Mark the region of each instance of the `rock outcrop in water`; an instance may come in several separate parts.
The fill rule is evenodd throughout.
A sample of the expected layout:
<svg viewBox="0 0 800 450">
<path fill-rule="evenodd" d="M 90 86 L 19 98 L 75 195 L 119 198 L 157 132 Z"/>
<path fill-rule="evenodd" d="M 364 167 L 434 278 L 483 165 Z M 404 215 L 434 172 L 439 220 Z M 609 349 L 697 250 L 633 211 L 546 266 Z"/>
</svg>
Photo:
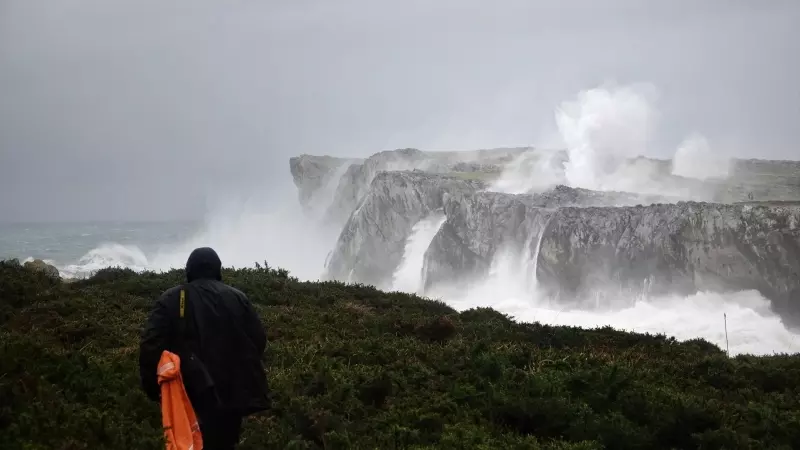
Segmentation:
<svg viewBox="0 0 800 450">
<path fill-rule="evenodd" d="M 584 307 L 586 301 L 610 306 L 616 298 L 644 295 L 687 294 L 700 290 L 725 291 L 754 289 L 764 294 L 785 319 L 800 323 L 800 163 L 789 161 L 734 160 L 728 179 L 696 180 L 671 174 L 671 161 L 636 158 L 625 163 L 617 172 L 630 186 L 629 192 L 594 191 L 557 185 L 564 177 L 555 172 L 569 159 L 566 151 L 530 158 L 531 150 L 519 148 L 466 152 L 426 152 L 410 149 L 379 153 L 344 167 L 339 159 L 292 159 L 292 173 L 302 196 L 336 184 L 337 188 L 325 210 L 328 223 L 344 224 L 327 266 L 327 277 L 389 287 L 414 225 L 438 210 L 447 217 L 426 249 L 420 279 L 425 289 L 478 282 L 487 275 L 500 254 L 517 254 L 521 277 L 562 304 Z M 508 188 L 508 174 L 518 177 L 526 186 L 525 176 L 543 179 L 533 191 L 515 195 L 492 190 Z M 338 171 L 339 181 L 329 178 Z"/>
</svg>

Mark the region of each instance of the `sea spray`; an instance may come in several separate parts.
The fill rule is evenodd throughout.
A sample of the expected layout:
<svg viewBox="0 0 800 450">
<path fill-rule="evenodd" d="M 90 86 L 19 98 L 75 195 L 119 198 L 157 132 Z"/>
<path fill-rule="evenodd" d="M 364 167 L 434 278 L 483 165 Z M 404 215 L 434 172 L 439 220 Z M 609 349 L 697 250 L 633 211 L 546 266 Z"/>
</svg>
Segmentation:
<svg viewBox="0 0 800 450">
<path fill-rule="evenodd" d="M 346 160 L 328 174 L 326 179 L 324 185 L 312 193 L 308 201 L 308 211 L 314 221 L 322 221 L 328 213 L 329 209 L 333 207 L 336 194 L 344 176 L 351 165 L 351 160 Z"/>
<path fill-rule="evenodd" d="M 101 269 L 112 267 L 126 268 L 138 271 L 146 270 L 149 266 L 148 260 L 143 251 L 134 245 L 124 245 L 116 243 L 104 243 L 88 252 L 84 255 L 75 263 L 67 265 L 59 269 L 63 278 L 80 278 L 89 276 Z"/>
<path fill-rule="evenodd" d="M 563 102 L 555 113 L 557 126 L 566 146 L 569 158 L 565 165 L 565 176 L 570 186 L 598 190 L 616 190 L 620 180 L 615 175 L 626 160 L 644 153 L 648 146 L 651 132 L 655 124 L 655 111 L 650 102 L 652 95 L 652 88 L 648 86 L 624 86 L 622 87 L 596 88 L 581 92 L 576 100 Z"/>
<path fill-rule="evenodd" d="M 527 151 L 516 157 L 506 166 L 499 177 L 492 184 L 488 190 L 497 192 L 513 194 L 538 193 L 551 188 L 558 184 L 566 183 L 564 175 L 563 165 L 566 160 L 566 153 L 562 151 L 539 149 Z"/>
<path fill-rule="evenodd" d="M 531 235 L 536 237 L 536 242 L 533 250 L 531 259 L 532 263 L 532 270 L 534 282 L 533 290 L 538 290 L 539 284 L 538 273 L 540 250 L 548 226 L 554 216 L 551 212 L 547 214 L 541 214 L 537 216 L 537 221 Z M 525 247 L 529 249 L 529 244 Z"/>
<path fill-rule="evenodd" d="M 423 286 L 423 275 L 424 255 L 436 234 L 447 218 L 441 211 L 437 211 L 419 221 L 413 226 L 411 235 L 406 239 L 404 251 L 400 264 L 393 275 L 392 289 L 400 291 L 415 293 L 421 293 Z"/>
<path fill-rule="evenodd" d="M 672 163 L 672 174 L 689 178 L 693 178 L 702 180 L 711 179 L 724 179 L 729 176 L 732 163 L 729 157 L 716 153 L 712 150 L 708 141 L 704 136 L 698 133 L 694 133 L 685 139 L 680 145 L 676 151 Z"/>
</svg>

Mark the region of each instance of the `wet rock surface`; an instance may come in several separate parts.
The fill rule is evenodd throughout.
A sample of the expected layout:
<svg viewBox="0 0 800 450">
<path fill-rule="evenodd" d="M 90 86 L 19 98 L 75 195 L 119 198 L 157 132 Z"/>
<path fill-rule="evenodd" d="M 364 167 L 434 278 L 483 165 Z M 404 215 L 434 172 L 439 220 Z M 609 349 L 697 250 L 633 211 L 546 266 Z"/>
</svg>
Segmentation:
<svg viewBox="0 0 800 450">
<path fill-rule="evenodd" d="M 485 183 L 477 180 L 465 180 L 444 175 L 421 172 L 381 172 L 375 177 L 367 194 L 345 224 L 327 267 L 327 278 L 349 280 L 381 286 L 387 286 L 402 257 L 406 241 L 414 225 L 433 212 L 442 208 L 445 194 L 472 192 L 486 187 Z"/>
<path fill-rule="evenodd" d="M 615 298 L 668 294 L 689 294 L 704 290 L 722 292 L 755 289 L 771 301 L 774 309 L 790 322 L 800 324 L 800 162 L 789 161 L 733 160 L 729 178 L 700 180 L 671 175 L 671 161 L 639 158 L 628 161 L 619 173 L 645 177 L 648 184 L 638 180 L 639 191 L 595 191 L 554 183 L 548 188 L 517 194 L 494 192 L 499 187 L 491 182 L 509 170 L 527 170 L 521 162 L 532 150 L 521 148 L 463 152 L 426 152 L 410 149 L 377 153 L 364 160 L 339 160 L 292 159 L 292 173 L 301 192 L 320 189 L 327 174 L 340 173 L 335 192 L 326 209 L 327 220 L 340 223 L 343 228 L 327 266 L 327 277 L 388 287 L 415 224 L 439 211 L 447 217 L 426 249 L 420 280 L 426 291 L 438 286 L 473 283 L 487 276 L 499 253 L 512 252 L 519 256 L 521 274 L 534 280 L 538 290 L 562 304 L 584 307 L 586 303 L 613 303 Z M 547 171 L 562 165 L 568 155 L 562 152 L 549 159 Z"/>
</svg>

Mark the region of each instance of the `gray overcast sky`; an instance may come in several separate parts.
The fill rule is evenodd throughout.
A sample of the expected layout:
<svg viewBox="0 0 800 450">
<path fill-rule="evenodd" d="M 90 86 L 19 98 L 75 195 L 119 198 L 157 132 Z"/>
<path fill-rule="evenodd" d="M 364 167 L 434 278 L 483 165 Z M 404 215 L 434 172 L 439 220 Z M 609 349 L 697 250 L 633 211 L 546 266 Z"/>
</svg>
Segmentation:
<svg viewBox="0 0 800 450">
<path fill-rule="evenodd" d="M 424 149 L 449 149 L 536 144 L 553 126 L 554 107 L 605 81 L 654 83 L 660 93 L 657 107 L 661 116 L 653 155 L 666 157 L 690 131 L 703 132 L 718 150 L 740 156 L 800 159 L 800 1 L 680 0 L 663 1 L 623 0 L 544 1 L 526 0 L 336 0 L 211 1 L 0 0 L 0 199 L 0 220 L 163 219 L 195 217 L 203 212 L 205 195 L 258 189 L 296 198 L 289 184 L 288 157 L 299 153 L 367 155 L 380 150 L 412 146 Z"/>
</svg>

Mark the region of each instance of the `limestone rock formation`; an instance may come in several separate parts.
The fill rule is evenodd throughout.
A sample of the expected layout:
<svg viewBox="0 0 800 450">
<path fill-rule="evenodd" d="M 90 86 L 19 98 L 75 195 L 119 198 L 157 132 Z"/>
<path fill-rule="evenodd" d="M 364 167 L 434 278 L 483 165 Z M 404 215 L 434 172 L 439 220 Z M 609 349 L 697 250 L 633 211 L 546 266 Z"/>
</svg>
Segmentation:
<svg viewBox="0 0 800 450">
<path fill-rule="evenodd" d="M 564 304 L 590 300 L 628 298 L 635 295 L 688 294 L 703 290 L 724 291 L 755 289 L 772 301 L 774 309 L 800 324 L 797 304 L 800 300 L 800 203 L 771 205 L 725 204 L 686 202 L 632 206 L 585 206 L 612 202 L 611 198 L 593 192 L 582 206 L 569 206 L 576 193 L 562 187 L 568 196 L 514 195 L 485 192 L 446 198 L 444 209 L 448 219 L 434 238 L 425 256 L 425 289 L 440 284 L 457 284 L 485 276 L 499 248 L 509 248 L 534 259 L 531 265 L 540 290 Z"/>
<path fill-rule="evenodd" d="M 290 158 L 290 169 L 295 185 L 298 189 L 298 195 L 301 205 L 308 210 L 321 207 L 314 202 L 314 197 L 327 187 L 333 186 L 334 188 L 339 185 L 336 176 L 341 167 L 347 167 L 351 164 L 359 161 L 349 159 L 326 156 L 314 156 L 306 154 Z"/>
<path fill-rule="evenodd" d="M 456 285 L 478 280 L 486 276 L 496 251 L 506 243 L 521 243 L 526 241 L 530 234 L 529 230 L 539 223 L 539 213 L 541 209 L 536 206 L 533 196 L 520 194 L 504 194 L 493 192 L 461 193 L 445 196 L 444 202 L 445 222 L 434 237 L 424 256 L 423 274 L 423 286 L 426 291 L 437 285 Z"/>
<path fill-rule="evenodd" d="M 682 202 L 677 204 L 655 204 L 646 206 L 603 208 L 561 208 L 556 211 L 542 237 L 538 254 L 537 277 L 544 289 L 570 297 L 584 297 L 592 292 L 618 289 L 640 291 L 645 285 L 650 294 L 680 293 L 687 294 L 702 290 L 720 291 L 755 289 L 771 300 L 776 308 L 785 310 L 789 300 L 800 295 L 800 204 L 780 206 Z"/>
<path fill-rule="evenodd" d="M 294 182 L 300 193 L 300 202 L 309 210 L 323 208 L 319 214 L 326 222 L 341 226 L 368 192 L 373 179 L 381 171 L 404 171 L 421 170 L 425 172 L 445 174 L 458 173 L 478 173 L 498 175 L 504 166 L 522 153 L 532 149 L 520 147 L 466 151 L 438 152 L 425 152 L 417 149 L 409 148 L 378 152 L 363 160 L 304 155 L 290 159 L 290 167 Z M 322 194 L 325 200 L 315 203 L 311 200 Z M 325 195 L 319 191 L 328 191 Z"/>
<path fill-rule="evenodd" d="M 461 193 L 446 196 L 444 208 L 447 219 L 434 238 L 425 256 L 424 283 L 426 288 L 443 283 L 457 284 L 486 274 L 499 246 L 519 249 L 536 245 L 542 228 L 553 213 L 553 208 L 572 206 L 615 206 L 645 204 L 663 201 L 664 197 L 621 192 L 600 192 L 560 185 L 551 190 L 536 194 L 506 194 L 494 192 Z"/>
<path fill-rule="evenodd" d="M 386 287 L 402 256 L 406 240 L 415 224 L 424 217 L 443 207 L 445 194 L 463 193 L 485 188 L 486 184 L 479 180 L 465 180 L 445 175 L 427 173 L 419 171 L 379 172 L 372 181 L 369 191 L 345 224 L 327 267 L 327 277 L 333 279 L 345 279 Z"/>
<path fill-rule="evenodd" d="M 413 149 L 379 152 L 361 161 L 303 155 L 291 161 L 292 173 L 302 201 L 324 211 L 325 222 L 342 229 L 326 267 L 326 277 L 389 287 L 413 228 L 419 221 L 443 213 L 446 217 L 425 251 L 421 278 L 424 288 L 475 282 L 486 276 L 501 255 L 513 254 L 519 264 L 519 275 L 557 302 L 585 307 L 587 299 L 600 304 L 631 295 L 755 289 L 764 294 L 785 319 L 800 324 L 800 162 L 788 161 L 732 160 L 728 177 L 702 180 L 672 174 L 672 161 L 640 157 L 624 161 L 614 172 L 619 191 L 596 191 L 565 186 L 564 168 L 570 153 L 519 148 L 455 152 L 429 152 Z"/>
<path fill-rule="evenodd" d="M 417 168 L 424 168 L 427 160 L 425 153 L 415 149 L 403 149 L 401 150 L 380 152 L 369 157 L 363 163 L 351 165 L 344 175 L 335 192 L 332 203 L 326 213 L 326 218 L 336 223 L 344 223 L 368 191 L 375 176 L 382 171 L 405 171 Z"/>
</svg>

